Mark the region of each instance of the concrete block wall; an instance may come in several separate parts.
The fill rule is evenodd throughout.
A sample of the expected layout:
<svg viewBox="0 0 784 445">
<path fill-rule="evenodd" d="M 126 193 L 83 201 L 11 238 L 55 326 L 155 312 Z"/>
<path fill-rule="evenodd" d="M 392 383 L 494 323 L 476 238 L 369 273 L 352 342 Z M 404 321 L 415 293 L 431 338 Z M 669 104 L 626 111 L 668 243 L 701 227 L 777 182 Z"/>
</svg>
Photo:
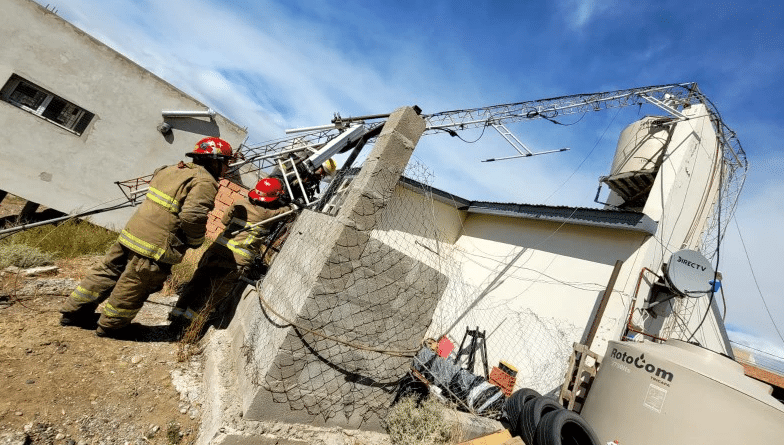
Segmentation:
<svg viewBox="0 0 784 445">
<path fill-rule="evenodd" d="M 380 418 L 385 414 L 399 378 L 404 375 L 412 359 L 361 348 L 369 346 L 392 351 L 416 350 L 428 327 L 443 288 L 437 286 L 446 279 L 440 272 L 378 240 L 366 237 L 329 216 L 308 211 L 300 216 L 276 262 L 260 288 L 261 296 L 283 319 L 263 309 L 254 291 L 247 295 L 249 301 L 239 310 L 245 317 L 232 329 L 242 329 L 243 335 L 235 335 L 235 357 L 244 357 L 240 390 L 243 400 L 244 418 L 252 420 L 273 420 L 380 430 Z M 345 250 L 340 243 L 351 239 L 352 247 Z M 287 322 L 292 321 L 298 328 L 292 329 Z"/>
<path fill-rule="evenodd" d="M 243 418 L 247 420 L 274 420 L 377 429 L 393 397 L 396 383 L 411 363 L 411 357 L 385 354 L 378 350 L 416 350 L 429 325 L 442 289 L 434 283 L 443 283 L 445 277 L 436 270 L 369 235 L 376 225 L 425 127 L 424 122 L 411 108 L 402 108 L 392 114 L 348 193 L 347 198 L 336 217 L 305 211 L 297 219 L 284 246 L 259 289 L 248 289 L 229 328 L 233 339 L 232 354 L 236 361 L 238 396 L 242 398 Z"/>
</svg>

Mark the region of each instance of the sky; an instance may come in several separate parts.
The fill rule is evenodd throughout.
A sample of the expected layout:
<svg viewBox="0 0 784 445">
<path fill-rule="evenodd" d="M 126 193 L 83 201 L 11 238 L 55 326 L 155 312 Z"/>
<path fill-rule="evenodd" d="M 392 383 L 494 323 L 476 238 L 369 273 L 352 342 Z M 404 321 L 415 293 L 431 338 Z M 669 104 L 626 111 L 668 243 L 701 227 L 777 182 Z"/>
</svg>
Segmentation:
<svg viewBox="0 0 784 445">
<path fill-rule="evenodd" d="M 62 0 L 56 3 L 39 2 L 70 22 L 248 130 L 250 146 L 285 136 L 284 129 L 328 124 L 336 112 L 345 117 L 390 112 L 402 106 L 419 105 L 425 114 L 578 94 L 684 82 L 697 82 L 702 92 L 716 105 L 727 125 L 736 132 L 750 164 L 745 186 L 722 246 L 719 269 L 723 274 L 727 308 L 726 323 L 732 341 L 784 358 L 784 300 L 775 281 L 782 268 L 784 200 L 784 150 L 780 143 L 784 122 L 780 104 L 784 103 L 784 6 L 774 1 L 670 1 L 644 2 L 577 0 L 525 1 L 444 1 L 212 0 Z M 460 136 L 472 144 L 444 135 L 423 136 L 413 156 L 434 173 L 433 186 L 472 200 L 594 207 L 599 176 L 608 174 L 618 135 L 625 126 L 651 111 L 630 108 L 559 117 L 560 126 L 542 120 L 508 126 L 534 152 L 570 147 L 570 151 L 516 160 L 482 163 L 482 159 L 515 155 L 514 150 L 494 131 L 465 131 Z"/>
</svg>

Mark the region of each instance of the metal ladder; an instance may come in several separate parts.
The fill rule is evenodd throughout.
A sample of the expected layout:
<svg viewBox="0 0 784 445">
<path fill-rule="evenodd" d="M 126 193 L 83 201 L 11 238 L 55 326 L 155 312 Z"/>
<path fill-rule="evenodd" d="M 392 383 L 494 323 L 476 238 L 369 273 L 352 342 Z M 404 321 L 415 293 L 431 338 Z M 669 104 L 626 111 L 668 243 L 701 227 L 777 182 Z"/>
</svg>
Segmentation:
<svg viewBox="0 0 784 445">
<path fill-rule="evenodd" d="M 296 179 L 296 183 L 299 187 L 301 193 L 306 205 L 310 205 L 313 201 L 310 200 L 304 187 L 303 181 L 296 166 L 296 161 L 293 155 L 283 159 L 278 158 L 278 166 L 283 178 L 284 185 L 289 196 L 293 198 L 294 194 L 292 188 L 292 177 Z"/>
</svg>

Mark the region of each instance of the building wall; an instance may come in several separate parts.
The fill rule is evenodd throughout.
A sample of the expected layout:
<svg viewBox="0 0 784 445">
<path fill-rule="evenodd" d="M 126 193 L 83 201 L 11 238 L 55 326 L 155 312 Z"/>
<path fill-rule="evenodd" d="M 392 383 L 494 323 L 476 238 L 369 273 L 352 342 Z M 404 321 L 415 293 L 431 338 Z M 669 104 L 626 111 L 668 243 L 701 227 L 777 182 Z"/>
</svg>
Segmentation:
<svg viewBox="0 0 784 445">
<path fill-rule="evenodd" d="M 248 289 L 228 330 L 233 338 L 232 351 L 237 367 L 237 388 L 242 401 L 243 420 L 276 420 L 379 429 L 392 399 L 397 382 L 407 370 L 431 319 L 433 311 L 443 292 L 445 279 L 439 271 L 371 235 L 386 217 L 385 209 L 393 198 L 398 181 L 425 126 L 424 120 L 410 106 L 397 110 L 390 116 L 360 172 L 351 183 L 342 206 L 335 216 L 303 210 L 291 228 L 285 244 L 257 289 Z"/>
<path fill-rule="evenodd" d="M 623 265 L 592 345 L 594 351 L 603 356 L 607 341 L 621 339 L 633 302 L 638 310 L 648 297 L 651 274 L 636 288 L 643 267 L 661 275 L 661 266 L 672 253 L 685 248 L 698 250 L 701 236 L 717 195 L 719 153 L 714 132 L 704 106 L 695 106 L 685 112 L 691 119 L 677 124 L 644 211 L 659 224 L 653 237 L 637 232 L 596 228 L 571 224 L 560 224 L 469 213 L 462 223 L 462 230 L 452 249 L 441 249 L 452 255 L 451 261 L 460 265 L 447 271 L 451 283 L 436 311 L 428 335 L 435 338 L 445 334 L 459 344 L 468 328 L 486 330 L 489 367 L 503 360 L 519 368 L 517 386 L 527 386 L 548 392 L 560 383 L 573 342 L 587 342 L 586 334 L 617 260 L 623 261 Z M 687 339 L 708 312 L 706 320 L 693 338 L 718 353 L 728 349 L 722 323 L 709 308 L 707 298 L 675 298 L 673 311 L 665 303 L 657 317 L 635 309 L 635 324 L 657 336 Z M 678 317 L 687 320 L 687 329 L 677 327 Z"/>
<path fill-rule="evenodd" d="M 4 101 L 0 101 L 0 126 L 6 130 L 0 152 L 0 189 L 64 212 L 76 212 L 122 202 L 124 197 L 116 182 L 151 174 L 158 167 L 180 161 L 199 139 L 205 136 L 220 136 L 237 149 L 246 136 L 246 130 L 218 114 L 214 118 L 179 118 L 166 120 L 174 127 L 172 133 L 165 137 L 156 128 L 164 121 L 161 110 L 206 110 L 207 106 L 195 100 L 31 0 L 0 0 L 0 8 L 6 18 L 0 32 L 0 85 L 15 74 L 96 115 L 87 129 L 79 136 Z M 125 209 L 92 216 L 92 221 L 108 227 L 121 228 L 134 209 Z"/>
<path fill-rule="evenodd" d="M 377 227 L 371 231 L 371 237 L 393 246 L 402 252 L 437 269 L 442 268 L 441 259 L 447 256 L 462 232 L 466 213 L 449 204 L 438 201 L 401 185 L 397 185 L 393 195 L 386 207 Z"/>
<path fill-rule="evenodd" d="M 221 219 L 233 202 L 242 197 L 247 198 L 248 189 L 226 179 L 220 180 L 220 186 L 215 199 L 215 208 L 208 214 L 208 218 L 206 236 L 213 239 L 218 237 L 225 227 L 221 222 Z"/>
<path fill-rule="evenodd" d="M 363 166 L 364 177 L 376 180 L 359 188 L 359 179 L 352 183 L 353 200 L 334 217 L 305 211 L 299 218 L 286 245 L 256 294 L 283 316 L 270 313 L 252 297 L 241 304 L 242 319 L 232 322 L 235 338 L 234 355 L 246 359 L 240 377 L 245 415 L 249 418 L 295 419 L 318 423 L 319 412 L 329 424 L 365 425 L 368 413 L 378 414 L 385 401 L 352 379 L 360 375 L 379 383 L 390 383 L 368 370 L 387 369 L 384 379 L 402 374 L 407 360 L 375 366 L 376 358 L 288 328 L 290 319 L 315 329 L 379 344 L 392 337 L 420 341 L 420 334 L 435 338 L 447 334 L 459 347 L 468 328 L 485 332 L 488 368 L 503 360 L 518 369 L 516 387 L 531 387 L 543 392 L 553 392 L 561 385 L 573 342 L 584 342 L 617 260 L 624 263 L 591 347 L 602 356 L 608 341 L 621 338 L 632 303 L 645 298 L 648 289 L 635 292 L 641 268 L 659 271 L 668 254 L 699 239 L 700 221 L 709 214 L 713 183 L 710 174 L 714 139 L 696 118 L 675 131 L 668 164 L 656 183 L 661 211 L 650 210 L 660 224 L 656 236 L 630 230 L 472 213 L 463 211 L 398 185 L 387 199 L 386 187 L 397 175 L 378 160 Z M 474 373 L 483 374 L 481 350 L 475 361 Z M 701 330 L 714 330 L 721 325 L 710 319 Z"/>
<path fill-rule="evenodd" d="M 450 284 L 435 313 L 428 335 L 434 338 L 446 335 L 459 345 L 467 328 L 485 331 L 488 362 L 490 369 L 503 360 L 518 369 L 516 387 L 532 387 L 542 392 L 552 391 L 560 384 L 574 342 L 584 342 L 589 323 L 611 275 L 615 262 L 632 256 L 646 236 L 637 232 L 470 213 L 464 222 L 464 229 L 453 250 L 452 260 L 458 267 L 450 269 Z M 615 291 L 609 305 L 619 305 L 618 312 L 623 313 L 624 299 Z M 477 356 L 474 373 L 483 374 Z"/>
</svg>

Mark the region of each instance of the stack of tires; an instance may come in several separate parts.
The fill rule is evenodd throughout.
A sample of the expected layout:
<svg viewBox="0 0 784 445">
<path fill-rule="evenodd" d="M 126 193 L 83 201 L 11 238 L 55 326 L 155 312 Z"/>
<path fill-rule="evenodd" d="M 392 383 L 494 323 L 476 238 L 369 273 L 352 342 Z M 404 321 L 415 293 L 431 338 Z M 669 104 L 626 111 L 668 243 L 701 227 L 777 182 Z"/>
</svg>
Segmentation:
<svg viewBox="0 0 784 445">
<path fill-rule="evenodd" d="M 526 445 L 599 445 L 598 439 L 590 426 L 579 414 L 563 408 L 557 401 L 549 397 L 542 396 L 535 390 L 528 388 L 524 388 L 513 393 L 506 401 L 504 408 L 504 416 L 509 425 L 510 432 L 514 435 L 520 437 Z"/>
</svg>

